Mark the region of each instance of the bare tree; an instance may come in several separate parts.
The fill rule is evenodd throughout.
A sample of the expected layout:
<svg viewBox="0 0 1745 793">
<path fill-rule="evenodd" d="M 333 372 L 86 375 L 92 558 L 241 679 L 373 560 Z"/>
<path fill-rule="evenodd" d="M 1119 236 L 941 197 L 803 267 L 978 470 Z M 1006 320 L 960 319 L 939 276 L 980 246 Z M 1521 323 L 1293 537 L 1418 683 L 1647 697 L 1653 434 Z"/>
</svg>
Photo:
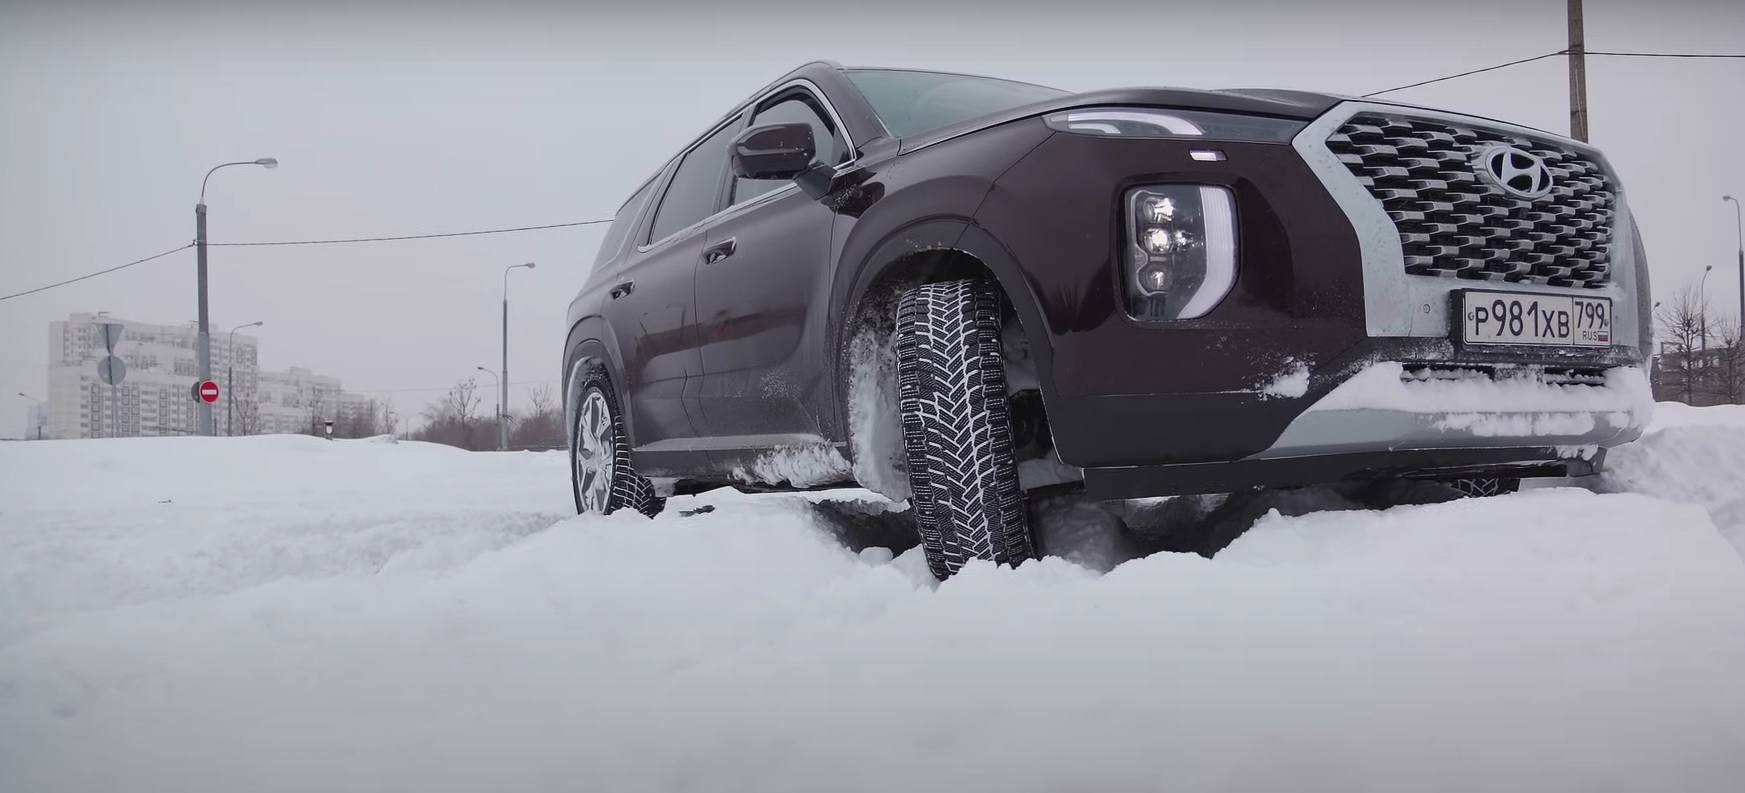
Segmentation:
<svg viewBox="0 0 1745 793">
<path fill-rule="evenodd" d="M 341 410 L 335 424 L 334 437 L 353 439 L 372 437 L 379 434 L 377 404 L 373 399 L 350 411 Z"/>
<path fill-rule="evenodd" d="M 529 393 L 530 411 L 512 427 L 510 447 L 524 449 L 550 449 L 565 446 L 563 417 L 549 383 L 540 386 Z"/>
<path fill-rule="evenodd" d="M 327 391 L 317 385 L 311 385 L 309 398 L 306 402 L 306 425 L 308 434 L 318 436 L 326 436 L 324 424 L 327 418 L 327 405 L 329 401 Z"/>
<path fill-rule="evenodd" d="M 1670 374 L 1670 379 L 1662 385 L 1672 390 L 1664 397 L 1672 397 L 1687 404 L 1693 403 L 1699 390 L 1701 363 L 1699 359 L 1706 322 L 1704 302 L 1695 289 L 1686 286 L 1655 309 L 1655 317 L 1665 341 L 1659 370 Z"/>
<path fill-rule="evenodd" d="M 1735 318 L 1720 318 L 1712 321 L 1711 329 L 1715 332 L 1719 346 L 1713 353 L 1713 367 L 1711 380 L 1719 396 L 1728 404 L 1745 404 L 1745 341 L 1739 320 Z"/>
<path fill-rule="evenodd" d="M 379 419 L 380 427 L 380 432 L 392 435 L 396 434 L 400 417 L 395 410 L 390 397 L 382 403 Z"/>
<path fill-rule="evenodd" d="M 479 420 L 477 413 L 480 401 L 475 380 L 469 378 L 458 383 L 437 401 L 426 406 L 422 413 L 426 423 L 413 437 L 418 440 L 440 443 L 470 450 L 482 448 L 481 443 L 482 435 L 481 426 L 486 423 Z M 490 421 L 492 429 L 496 425 Z"/>
<path fill-rule="evenodd" d="M 258 400 L 252 399 L 247 399 L 239 402 L 235 407 L 235 419 L 237 434 L 247 436 L 260 434 L 262 430 L 262 425 Z"/>
</svg>

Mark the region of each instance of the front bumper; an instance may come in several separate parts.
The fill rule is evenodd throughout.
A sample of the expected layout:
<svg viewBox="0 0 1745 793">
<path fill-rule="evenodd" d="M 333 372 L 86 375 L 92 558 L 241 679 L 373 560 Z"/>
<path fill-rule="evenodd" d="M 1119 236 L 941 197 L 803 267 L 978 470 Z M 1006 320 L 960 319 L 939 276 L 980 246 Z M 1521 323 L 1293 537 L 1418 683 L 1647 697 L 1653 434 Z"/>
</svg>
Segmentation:
<svg viewBox="0 0 1745 793">
<path fill-rule="evenodd" d="M 1606 452 L 1603 448 L 1590 457 L 1565 457 L 1554 447 L 1510 449 L 1453 449 L 1378 451 L 1202 464 L 1185 464 L 1086 469 L 1084 475 L 1085 495 L 1098 501 L 1182 495 L 1238 492 L 1246 489 L 1299 487 L 1388 478 L 1533 477 L 1582 477 L 1601 472 Z"/>
<path fill-rule="evenodd" d="M 1246 459 L 1272 459 L 1378 450 L 1423 450 L 1461 448 L 1553 448 L 1562 457 L 1591 457 L 1600 449 L 1637 439 L 1652 417 L 1653 399 L 1645 370 L 1632 366 L 1587 373 L 1525 368 L 1409 367 L 1391 360 L 1370 365 L 1313 402 L 1291 422 L 1269 448 Z"/>
<path fill-rule="evenodd" d="M 1085 471 L 1087 490 L 1126 497 L 1332 481 L 1374 475 L 1424 475 L 1512 469 L 1558 475 L 1598 471 L 1606 448 L 1637 438 L 1653 406 L 1644 373 L 1649 345 L 1646 259 L 1622 189 L 1618 189 L 1610 243 L 1612 276 L 1602 287 L 1582 289 L 1421 275 L 1406 271 L 1399 227 L 1326 145 L 1327 135 L 1353 116 L 1379 106 L 1355 102 L 1338 106 L 1306 128 L 1290 146 L 1219 143 L 1226 160 L 1201 164 L 1188 156 L 1189 143 L 1055 135 L 1002 177 L 977 219 L 1017 257 L 1043 324 L 1025 331 L 1043 337 L 1043 394 L 1059 460 Z M 1153 182 L 1225 185 L 1236 194 L 1239 261 L 1236 286 L 1223 303 L 1202 319 L 1173 322 L 1138 321 L 1121 312 L 1118 238 L 1123 216 L 1110 191 Z M 1612 346 L 1592 349 L 1466 347 L 1455 340 L 1452 295 L 1466 287 L 1608 297 L 1614 309 Z M 1481 372 L 1490 378 L 1539 373 L 1556 387 L 1510 391 L 1482 404 L 1436 401 L 1460 390 L 1401 382 L 1401 373 L 1420 370 Z M 1390 370 L 1397 399 L 1384 405 L 1353 402 L 1348 381 L 1379 388 Z M 1458 120 L 1465 117 L 1396 107 L 1396 112 Z M 1516 129 L 1491 121 L 1463 119 L 1493 129 Z"/>
<path fill-rule="evenodd" d="M 1597 369 L 1511 364 L 1476 366 L 1383 360 L 1360 364 L 1354 372 L 1333 376 L 1286 372 L 1257 400 L 1230 396 L 1207 427 L 1226 430 L 1189 449 L 1178 444 L 1154 447 L 1174 450 L 1134 464 L 1093 466 L 1085 469 L 1086 492 L 1097 498 L 1129 498 L 1320 484 L 1375 477 L 1425 477 L 1470 475 L 1583 476 L 1601 471 L 1606 449 L 1638 439 L 1652 417 L 1654 403 L 1645 369 L 1631 365 Z M 1153 409 L 1170 403 L 1170 399 L 1153 397 Z M 1268 437 L 1265 447 L 1241 446 Z"/>
</svg>

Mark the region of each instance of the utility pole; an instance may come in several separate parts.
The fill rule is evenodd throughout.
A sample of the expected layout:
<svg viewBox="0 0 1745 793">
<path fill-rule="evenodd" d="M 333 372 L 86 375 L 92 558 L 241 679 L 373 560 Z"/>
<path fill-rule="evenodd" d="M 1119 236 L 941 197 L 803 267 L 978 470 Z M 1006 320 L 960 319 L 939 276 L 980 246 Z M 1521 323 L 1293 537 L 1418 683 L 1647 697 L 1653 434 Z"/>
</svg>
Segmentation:
<svg viewBox="0 0 1745 793">
<path fill-rule="evenodd" d="M 499 446 L 498 450 L 502 450 L 502 443 L 503 433 L 501 428 L 504 422 L 504 405 L 500 400 L 502 394 L 507 392 L 502 387 L 502 378 L 496 373 L 482 366 L 477 366 L 478 370 L 492 376 L 498 387 L 499 397 L 499 401 L 496 407 L 496 418 L 499 430 Z"/>
<path fill-rule="evenodd" d="M 1570 137 L 1587 143 L 1589 123 L 1585 73 L 1585 39 L 1583 25 L 1582 0 L 1568 0 L 1568 44 L 1570 99 Z"/>
<path fill-rule="evenodd" d="M 1738 243 L 1739 308 L 1739 333 L 1735 343 L 1738 348 L 1731 353 L 1736 357 L 1745 356 L 1745 214 L 1741 214 L 1741 205 L 1739 199 L 1730 195 L 1724 195 L 1722 201 L 1734 203 L 1736 218 L 1736 231 Z"/>
<path fill-rule="evenodd" d="M 506 450 L 508 445 L 508 431 L 506 411 L 508 404 L 508 390 L 509 380 L 507 370 L 507 355 L 508 345 L 507 341 L 509 309 L 507 293 L 508 275 L 510 271 L 521 268 L 534 269 L 535 263 L 528 263 L 507 267 L 503 274 L 502 324 L 502 346 L 501 375 L 499 379 L 499 408 L 498 425 L 499 433 L 498 450 Z"/>
<path fill-rule="evenodd" d="M 18 392 L 18 396 L 31 400 L 36 403 L 37 407 L 36 420 L 37 440 L 43 440 L 44 426 L 47 420 L 46 407 L 44 401 L 22 392 Z"/>
<path fill-rule="evenodd" d="M 233 435 L 234 406 L 234 383 L 233 376 L 235 353 L 234 338 L 237 331 L 249 327 L 259 327 L 265 325 L 263 320 L 234 327 L 230 332 L 227 344 L 227 377 L 224 396 L 227 406 L 226 438 Z"/>
</svg>

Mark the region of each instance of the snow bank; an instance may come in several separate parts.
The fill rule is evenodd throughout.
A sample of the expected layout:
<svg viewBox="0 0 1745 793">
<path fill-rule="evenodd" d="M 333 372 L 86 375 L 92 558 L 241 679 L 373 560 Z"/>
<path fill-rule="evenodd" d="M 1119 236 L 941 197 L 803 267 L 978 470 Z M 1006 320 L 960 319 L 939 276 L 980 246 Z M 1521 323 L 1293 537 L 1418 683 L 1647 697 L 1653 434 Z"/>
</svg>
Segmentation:
<svg viewBox="0 0 1745 793">
<path fill-rule="evenodd" d="M 387 570 L 415 571 L 444 568 L 510 543 L 574 514 L 564 454 L 560 453 L 472 453 L 440 445 L 414 442 L 332 441 L 304 436 L 265 436 L 246 438 L 153 438 L 0 444 L 0 646 L 69 613 L 228 593 L 287 579 L 369 576 Z"/>
<path fill-rule="evenodd" d="M 714 494 L 674 499 L 663 516 L 567 517 L 540 531 L 536 519 L 568 511 L 562 456 L 451 453 L 414 444 L 235 444 L 180 439 L 155 448 L 124 441 L 0 446 L 0 601 L 23 611 L 0 643 L 0 791 L 600 791 L 1173 790 L 1210 791 L 1736 790 L 1745 768 L 1745 572 L 1699 507 L 1563 487 L 1436 506 L 1265 518 L 1214 560 L 1166 553 L 1126 563 L 1103 575 L 1056 558 L 1008 571 L 975 564 L 944 585 L 932 581 L 917 553 L 853 552 L 831 539 L 809 497 Z M 219 463 L 222 491 L 185 487 L 181 463 Z M 102 460 L 128 475 L 110 491 L 60 481 L 86 476 Z M 321 498 L 349 478 L 348 499 Z"/>
<path fill-rule="evenodd" d="M 1648 494 L 1662 499 L 1699 505 L 1707 510 L 1718 530 L 1741 554 L 1745 556 L 1745 421 L 1737 420 L 1745 416 L 1733 405 L 1728 409 L 1702 408 L 1665 411 L 1664 403 L 1657 415 L 1669 416 L 1666 428 L 1652 431 L 1637 441 L 1609 451 L 1606 472 L 1592 487 L 1601 492 L 1630 492 Z"/>
<path fill-rule="evenodd" d="M 1649 426 L 1650 431 L 1662 429 L 1697 425 L 1704 426 L 1725 426 L 1745 428 L 1745 405 L 1724 405 L 1701 407 L 1696 407 L 1676 402 L 1661 402 L 1656 405 L 1653 422 Z"/>
</svg>

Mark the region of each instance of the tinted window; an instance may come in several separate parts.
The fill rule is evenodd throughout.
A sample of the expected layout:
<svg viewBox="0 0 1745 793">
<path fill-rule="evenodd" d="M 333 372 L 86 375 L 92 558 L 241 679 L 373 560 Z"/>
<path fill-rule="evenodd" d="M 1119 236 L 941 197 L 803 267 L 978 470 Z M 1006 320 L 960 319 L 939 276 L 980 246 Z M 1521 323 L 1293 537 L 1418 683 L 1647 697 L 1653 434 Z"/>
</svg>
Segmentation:
<svg viewBox="0 0 1745 793">
<path fill-rule="evenodd" d="M 660 240 L 713 214 L 727 158 L 727 144 L 739 129 L 738 118 L 706 139 L 684 157 L 657 209 L 649 241 Z"/>
<path fill-rule="evenodd" d="M 617 214 L 610 225 L 598 251 L 594 266 L 598 268 L 620 254 L 624 243 L 658 181 L 657 179 L 651 179 L 627 201 Z"/>
<path fill-rule="evenodd" d="M 1069 94 L 1057 89 L 990 78 L 927 72 L 872 70 L 851 70 L 846 73 L 854 85 L 866 98 L 891 136 L 905 137 L 980 116 Z"/>
<path fill-rule="evenodd" d="M 810 95 L 801 93 L 781 99 L 757 114 L 752 122 L 753 126 L 787 123 L 805 123 L 812 127 L 817 154 L 814 161 L 836 165 L 847 158 L 846 146 L 839 139 L 828 116 Z M 768 192 L 792 181 L 784 179 L 752 180 L 735 177 L 732 203 L 737 204 Z"/>
</svg>

